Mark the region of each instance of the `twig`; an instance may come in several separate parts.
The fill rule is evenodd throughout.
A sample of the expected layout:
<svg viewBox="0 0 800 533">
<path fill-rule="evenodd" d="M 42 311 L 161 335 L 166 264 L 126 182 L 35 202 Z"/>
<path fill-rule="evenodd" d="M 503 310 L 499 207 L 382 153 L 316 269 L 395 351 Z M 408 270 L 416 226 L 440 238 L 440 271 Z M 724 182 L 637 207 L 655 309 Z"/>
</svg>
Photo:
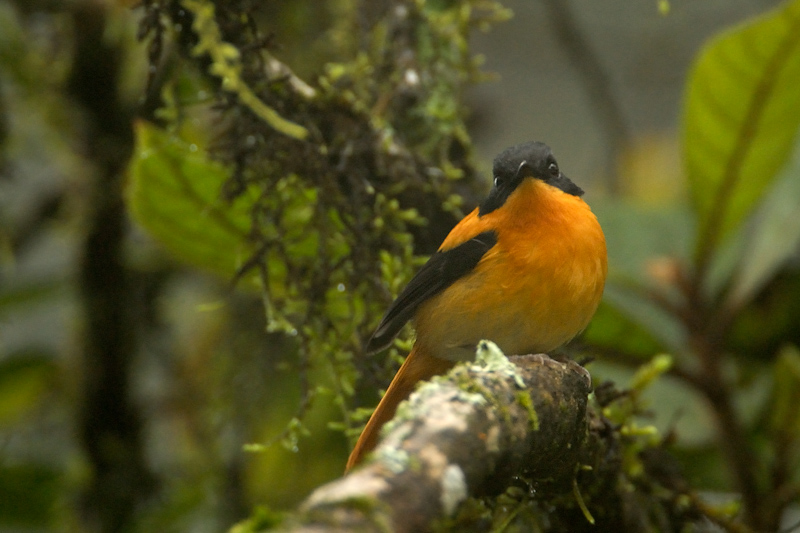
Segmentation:
<svg viewBox="0 0 800 533">
<path fill-rule="evenodd" d="M 627 143 L 630 135 L 624 118 L 624 114 L 613 93 L 611 81 L 603 68 L 600 60 L 580 30 L 566 0 L 545 0 L 544 4 L 549 12 L 556 35 L 579 74 L 583 78 L 585 90 L 592 102 L 592 108 L 595 112 L 601 127 L 605 129 L 609 145 L 605 164 L 609 193 L 619 193 L 619 183 L 613 168 L 616 157 Z"/>
<path fill-rule="evenodd" d="M 731 395 L 721 368 L 720 361 L 721 354 L 709 341 L 704 332 L 694 333 L 691 343 L 702 365 L 697 388 L 706 398 L 716 416 L 722 449 L 735 476 L 737 487 L 742 496 L 746 522 L 757 529 L 761 522 L 762 500 L 759 493 L 756 474 L 758 463 L 752 449 L 748 443 L 742 426 L 733 406 Z"/>
</svg>

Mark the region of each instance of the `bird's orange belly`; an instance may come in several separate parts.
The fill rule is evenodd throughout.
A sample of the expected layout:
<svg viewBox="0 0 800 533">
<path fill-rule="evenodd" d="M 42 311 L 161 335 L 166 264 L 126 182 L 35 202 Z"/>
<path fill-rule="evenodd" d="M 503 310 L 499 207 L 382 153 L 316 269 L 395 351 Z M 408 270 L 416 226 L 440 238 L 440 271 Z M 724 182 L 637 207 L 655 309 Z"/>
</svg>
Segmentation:
<svg viewBox="0 0 800 533">
<path fill-rule="evenodd" d="M 442 293 L 432 298 L 421 306 L 416 315 L 417 342 L 433 355 L 450 360 L 471 360 L 474 356 L 476 344 L 483 339 L 493 340 L 507 354 L 546 352 L 565 344 L 585 328 L 593 315 L 601 298 L 605 279 L 605 246 L 596 257 L 583 254 L 560 256 L 551 252 L 541 256 L 511 257 L 500 250 L 485 258 L 476 270 L 458 281 Z"/>
</svg>

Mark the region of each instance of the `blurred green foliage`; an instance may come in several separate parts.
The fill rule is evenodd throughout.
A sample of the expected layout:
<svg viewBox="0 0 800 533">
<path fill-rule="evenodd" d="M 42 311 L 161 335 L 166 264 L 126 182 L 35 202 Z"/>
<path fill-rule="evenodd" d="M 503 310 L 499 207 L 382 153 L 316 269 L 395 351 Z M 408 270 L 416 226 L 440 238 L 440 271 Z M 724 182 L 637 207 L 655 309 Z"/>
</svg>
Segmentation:
<svg viewBox="0 0 800 533">
<path fill-rule="evenodd" d="M 477 67 L 466 46 L 469 30 L 505 16 L 491 1 L 442 4 L 407 3 L 401 8 L 386 11 L 361 37 L 371 44 L 346 62 L 327 63 L 313 85 L 299 79 L 262 46 L 256 55 L 240 52 L 252 36 L 235 33 L 242 23 L 225 12 L 215 19 L 209 2 L 182 3 L 196 16 L 192 27 L 200 43 L 189 47 L 192 58 L 209 54 L 211 79 L 221 79 L 219 98 L 225 102 L 229 93 L 236 94 L 221 129 L 204 121 L 200 126 L 187 124 L 187 104 L 169 84 L 168 107 L 160 113 L 174 125 L 173 138 L 151 126 L 139 125 L 128 199 L 137 219 L 179 256 L 197 266 L 237 279 L 246 275 L 257 284 L 266 311 L 266 330 L 295 339 L 303 387 L 300 409 L 280 440 L 295 442 L 304 429 L 304 412 L 317 394 L 332 392 L 343 419 L 335 425 L 353 430 L 348 404 L 356 388 L 352 356 L 361 354 L 362 339 L 385 305 L 373 296 L 387 285 L 395 288 L 408 279 L 412 257 L 410 228 L 426 222 L 415 207 L 406 207 L 411 196 L 432 195 L 451 212 L 457 208 L 450 183 L 469 172 L 468 142 L 458 93 L 465 83 L 477 77 Z M 292 122 L 306 124 L 312 144 L 297 144 L 296 135 L 263 114 L 273 101 L 293 115 Z M 263 88 L 261 64 L 265 60 L 283 76 L 283 81 Z M 181 91 L 190 94 L 207 90 L 205 82 L 195 78 L 195 88 Z M 306 375 L 322 368 L 329 377 L 313 382 Z M 149 24 L 154 43 L 163 38 L 159 25 Z M 417 174 L 421 164 L 433 170 L 422 181 Z M 216 129 L 215 139 L 203 138 L 202 131 Z M 181 146 L 196 156 L 180 160 Z M 402 72 L 394 62 L 399 55 L 405 57 Z M 347 13 L 355 25 L 356 11 Z M 202 159 L 210 152 L 217 160 Z M 232 202 L 226 214 L 223 202 Z"/>
<path fill-rule="evenodd" d="M 676 432 L 684 444 L 680 450 L 690 479 L 704 479 L 707 485 L 740 492 L 743 520 L 757 530 L 777 529 L 783 508 L 798 497 L 800 485 L 800 442 L 783 430 L 776 438 L 776 427 L 791 428 L 784 406 L 792 402 L 800 385 L 791 369 L 799 332 L 800 273 L 797 207 L 800 203 L 800 96 L 795 87 L 800 75 L 800 2 L 793 1 L 758 19 L 728 31 L 709 42 L 700 53 L 687 80 L 682 152 L 691 200 L 691 212 L 681 207 L 661 212 L 599 205 L 596 210 L 609 239 L 610 284 L 603 304 L 583 341 L 618 361 L 634 362 L 657 349 L 675 354 L 674 376 L 683 382 L 684 392 L 668 385 L 652 406 L 664 429 Z M 712 424 L 683 424 L 674 409 L 681 404 L 692 412 L 706 412 Z M 782 420 L 780 424 L 763 424 L 776 415 Z M 724 463 L 728 477 L 717 476 Z"/>
</svg>

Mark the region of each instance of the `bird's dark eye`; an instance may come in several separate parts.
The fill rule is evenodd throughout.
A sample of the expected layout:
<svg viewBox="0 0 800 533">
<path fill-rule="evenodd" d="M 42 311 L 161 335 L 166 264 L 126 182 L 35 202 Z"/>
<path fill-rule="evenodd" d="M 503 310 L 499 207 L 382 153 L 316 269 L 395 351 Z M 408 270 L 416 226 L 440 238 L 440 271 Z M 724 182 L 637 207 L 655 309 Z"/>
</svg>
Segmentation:
<svg viewBox="0 0 800 533">
<path fill-rule="evenodd" d="M 501 176 L 495 176 L 494 179 L 494 186 L 497 187 L 501 186 L 503 182 L 503 180 L 499 177 Z"/>
<path fill-rule="evenodd" d="M 555 162 L 551 162 L 548 166 L 548 171 L 552 177 L 556 178 L 560 175 L 560 171 L 558 166 Z"/>
</svg>

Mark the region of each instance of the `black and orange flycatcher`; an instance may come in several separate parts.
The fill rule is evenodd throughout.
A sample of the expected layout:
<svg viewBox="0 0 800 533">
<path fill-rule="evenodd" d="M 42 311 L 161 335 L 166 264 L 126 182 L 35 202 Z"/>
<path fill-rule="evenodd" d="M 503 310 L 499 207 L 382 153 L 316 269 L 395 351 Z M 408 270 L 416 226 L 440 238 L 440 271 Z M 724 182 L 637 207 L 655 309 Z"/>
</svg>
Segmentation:
<svg viewBox="0 0 800 533">
<path fill-rule="evenodd" d="M 439 248 L 392 304 L 368 344 L 367 351 L 373 352 L 386 348 L 409 319 L 414 322 L 417 337 L 413 347 L 363 431 L 347 463 L 348 470 L 376 445 L 380 428 L 394 415 L 397 405 L 411 393 L 417 382 L 448 371 L 457 361 L 472 360 L 478 342 L 483 339 L 492 340 L 507 354 L 548 352 L 568 342 L 588 325 L 601 299 L 607 272 L 607 258 L 604 234 L 595 216 L 581 197 L 583 191 L 562 173 L 549 147 L 534 141 L 509 148 L 496 157 L 493 166 L 494 184 L 486 200 L 456 225 Z"/>
</svg>

